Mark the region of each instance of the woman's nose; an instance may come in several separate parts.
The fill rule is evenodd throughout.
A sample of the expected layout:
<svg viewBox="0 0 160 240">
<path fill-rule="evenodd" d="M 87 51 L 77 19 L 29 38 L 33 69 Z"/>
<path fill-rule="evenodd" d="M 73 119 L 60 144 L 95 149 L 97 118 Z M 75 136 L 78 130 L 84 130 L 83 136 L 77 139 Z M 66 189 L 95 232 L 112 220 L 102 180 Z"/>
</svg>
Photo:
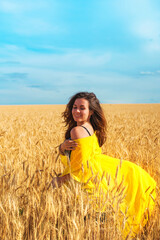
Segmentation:
<svg viewBox="0 0 160 240">
<path fill-rule="evenodd" d="M 76 112 L 80 112 L 80 108 L 79 110 L 77 107 Z"/>
</svg>

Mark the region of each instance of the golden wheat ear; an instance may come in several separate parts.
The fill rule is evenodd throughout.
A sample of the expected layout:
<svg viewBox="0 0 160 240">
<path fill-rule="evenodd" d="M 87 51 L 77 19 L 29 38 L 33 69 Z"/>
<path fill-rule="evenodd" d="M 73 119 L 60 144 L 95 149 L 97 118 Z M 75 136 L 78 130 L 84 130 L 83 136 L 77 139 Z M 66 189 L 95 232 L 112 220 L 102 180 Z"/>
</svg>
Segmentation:
<svg viewBox="0 0 160 240">
<path fill-rule="evenodd" d="M 55 161 L 56 163 L 57 161 L 60 156 L 60 154 L 58 154 Z"/>
<path fill-rule="evenodd" d="M 56 176 L 57 178 L 58 176 L 58 175 L 54 169 L 53 171 Z M 50 176 L 53 178 L 54 178 L 51 173 L 50 172 Z"/>
<path fill-rule="evenodd" d="M 55 172 L 57 171 L 53 170 L 57 178 L 58 177 L 63 173 L 57 173 Z M 52 174 L 50 172 L 50 176 L 53 178 Z"/>
</svg>

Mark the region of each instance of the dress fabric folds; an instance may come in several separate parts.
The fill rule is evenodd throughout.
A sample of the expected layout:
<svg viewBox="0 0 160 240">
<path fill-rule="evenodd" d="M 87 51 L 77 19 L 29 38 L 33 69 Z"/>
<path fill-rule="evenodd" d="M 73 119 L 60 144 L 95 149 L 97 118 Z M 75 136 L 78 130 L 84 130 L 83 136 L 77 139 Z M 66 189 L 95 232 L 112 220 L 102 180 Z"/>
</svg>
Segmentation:
<svg viewBox="0 0 160 240">
<path fill-rule="evenodd" d="M 91 196 L 100 197 L 102 193 L 106 194 L 110 191 L 116 195 L 117 188 L 120 194 L 120 188 L 121 188 L 123 197 L 120 206 L 120 211 L 126 216 L 125 227 L 122 223 L 123 226 L 121 230 L 125 238 L 131 231 L 131 236 L 133 236 L 139 232 L 140 228 L 144 226 L 148 219 L 154 208 L 154 200 L 156 197 L 155 189 L 156 187 L 156 182 L 147 172 L 137 165 L 129 161 L 117 159 L 103 154 L 102 153 L 98 143 L 98 140 L 95 133 L 93 135 L 83 138 L 75 140 L 78 144 L 75 150 L 71 152 L 70 158 L 69 162 L 66 156 L 61 155 L 61 162 L 65 165 L 65 169 L 62 175 L 63 176 L 70 173 L 71 177 L 78 182 L 82 183 L 83 188 L 88 192 L 89 192 Z M 96 188 L 96 184 L 95 177 L 99 183 L 98 188 Z M 105 211 L 104 207 L 101 211 Z M 117 186 L 115 189 L 115 185 Z"/>
</svg>

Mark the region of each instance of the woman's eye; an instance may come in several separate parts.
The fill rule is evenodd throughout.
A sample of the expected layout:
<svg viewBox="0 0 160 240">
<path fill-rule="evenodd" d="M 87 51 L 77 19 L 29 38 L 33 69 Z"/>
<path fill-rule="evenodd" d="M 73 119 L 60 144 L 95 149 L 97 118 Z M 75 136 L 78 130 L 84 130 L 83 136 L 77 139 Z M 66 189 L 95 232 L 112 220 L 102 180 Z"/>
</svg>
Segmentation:
<svg viewBox="0 0 160 240">
<path fill-rule="evenodd" d="M 77 109 L 77 107 L 75 106 L 71 109 Z M 81 110 L 85 110 L 85 108 L 81 108 L 83 107 L 79 108 Z"/>
</svg>

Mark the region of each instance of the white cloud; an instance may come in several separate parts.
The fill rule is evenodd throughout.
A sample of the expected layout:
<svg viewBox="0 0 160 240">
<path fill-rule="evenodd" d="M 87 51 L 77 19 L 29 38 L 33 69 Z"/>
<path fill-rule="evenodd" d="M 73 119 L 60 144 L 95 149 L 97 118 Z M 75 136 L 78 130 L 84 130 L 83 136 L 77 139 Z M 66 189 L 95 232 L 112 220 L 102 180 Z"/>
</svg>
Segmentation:
<svg viewBox="0 0 160 240">
<path fill-rule="evenodd" d="M 142 46 L 142 50 L 143 49 L 147 52 L 160 51 L 160 22 L 155 20 L 151 20 L 145 19 L 147 20 L 142 20 L 138 22 L 135 22 L 134 29 L 134 31 L 137 35 L 140 38 L 144 41 Z"/>
<path fill-rule="evenodd" d="M 69 67 L 70 70 L 74 71 L 74 69 L 78 69 L 78 68 L 82 69 L 97 67 L 101 67 L 108 63 L 110 59 L 110 55 L 106 53 L 95 54 L 94 52 L 75 52 L 77 51 L 68 53 L 60 54 L 37 54 L 39 55 L 33 54 L 31 58 L 31 55 L 26 56 L 26 58 L 22 60 L 24 64 L 32 64 L 44 66 L 48 68 L 52 67 L 53 68 L 60 68 L 65 67 L 63 68 Z"/>
<path fill-rule="evenodd" d="M 141 71 L 140 74 L 143 75 L 154 75 L 154 72 L 146 71 Z"/>
<path fill-rule="evenodd" d="M 32 1 L 28 0 L 29 1 L 13 0 L 15 1 L 9 0 L 1 0 L 0 3 L 0 11 L 4 11 L 3 12 L 12 14 L 27 13 L 25 12 L 41 9 L 45 9 L 47 6 L 47 2 L 40 0 L 39 1 L 37 0 Z"/>
<path fill-rule="evenodd" d="M 146 46 L 145 44 L 144 49 L 148 52 L 157 52 L 155 53 L 160 52 L 160 40 L 153 40 L 152 42 L 146 43 Z"/>
<path fill-rule="evenodd" d="M 159 38 L 160 30 L 160 23 L 156 21 L 147 19 L 145 20 L 141 20 L 140 22 L 136 23 L 136 25 L 135 32 L 141 37 L 147 39 L 151 39 L 155 40 Z"/>
<path fill-rule="evenodd" d="M 149 19 L 153 20 L 157 19 L 157 22 L 160 15 L 159 11 L 160 10 L 156 8 L 156 6 L 152 0 L 129 0 L 131 1 L 125 0 L 117 0 L 116 3 L 113 3 L 113 6 L 116 11 L 117 14 L 122 17 L 126 19 L 127 18 L 129 24 L 137 20 L 137 22 L 142 21 L 140 20 L 145 20 Z"/>
<path fill-rule="evenodd" d="M 1 0 L 0 5 L 0 10 L 7 13 L 16 13 L 23 10 L 24 8 L 24 7 L 22 4 L 18 4 L 18 3 L 5 0 Z"/>
<path fill-rule="evenodd" d="M 82 69 L 98 67 L 103 67 L 107 65 L 111 58 L 111 54 L 107 52 L 87 51 L 86 52 L 81 50 L 75 49 L 61 49 L 61 54 L 48 53 L 42 53 L 38 52 L 38 53 L 26 50 L 25 48 L 19 47 L 15 45 L 4 45 L 4 46 L 0 48 L 0 54 L 3 55 L 7 55 L 6 60 L 19 62 L 25 66 L 29 66 L 33 68 L 38 67 L 43 68 L 41 69 L 48 68 L 68 68 L 68 70 L 72 70 L 81 68 Z M 5 61 L 3 57 L 1 61 Z"/>
<path fill-rule="evenodd" d="M 48 54 L 29 51 L 21 47 L 14 45 L 5 45 L 0 48 L 0 56 L 6 54 L 5 59 L 0 57 L 0 62 L 3 62 L 0 67 L 1 74 L 6 77 L 5 79 L 10 81 L 10 76 L 18 76 L 14 74 L 17 73 L 21 76 L 25 73 L 26 78 L 19 81 L 22 86 L 26 86 L 45 90 L 49 88 L 54 89 L 56 81 L 56 89 L 69 85 L 73 88 L 75 84 L 78 88 L 78 86 L 85 86 L 91 83 L 97 85 L 97 77 L 100 82 L 105 82 L 106 78 L 100 70 L 101 69 L 106 67 L 111 57 L 109 53 L 105 53 L 93 51 L 86 52 L 78 50 L 70 50 L 64 49 L 62 54 L 54 54 L 52 53 Z M 16 64 L 8 64 L 11 62 Z M 15 85 L 16 87 L 16 80 Z"/>
<path fill-rule="evenodd" d="M 159 73 L 160 75 L 160 70 L 155 70 L 157 71 L 141 71 L 140 74 L 143 75 L 153 75 L 158 76 Z"/>
<path fill-rule="evenodd" d="M 150 78 L 146 78 L 144 74 L 139 78 L 132 76 L 126 76 L 122 74 L 110 73 L 103 73 L 100 71 L 96 73 L 89 71 L 88 72 L 75 70 L 73 71 L 66 71 L 63 69 L 55 71 L 54 69 L 39 68 L 28 66 L 19 69 L 22 72 L 27 72 L 27 79 L 23 79 L 20 83 L 13 85 L 12 83 L 12 89 L 8 95 L 8 103 L 11 102 L 15 104 L 19 103 L 24 104 L 28 104 L 32 103 L 36 104 L 40 103 L 44 104 L 51 103 L 65 103 L 71 95 L 79 91 L 94 91 L 102 103 L 128 103 L 143 102 L 147 102 L 147 99 L 151 98 L 155 99 L 155 103 L 158 99 L 159 94 L 157 94 L 159 86 L 159 78 L 154 75 L 150 75 Z M 4 101 L 6 94 L 10 91 L 5 88 L 4 90 L 0 90 L 0 102 L 5 104 L 7 100 Z M 16 74 L 18 73 L 18 69 L 14 69 Z M 7 72 L 7 68 L 2 70 Z M 13 69 L 9 69 L 11 73 Z M 17 102 L 13 102 L 14 98 Z M 135 96 L 135 91 L 136 93 L 136 99 Z"/>
<path fill-rule="evenodd" d="M 135 37 L 140 40 L 141 40 L 141 48 L 146 52 L 151 52 L 160 51 L 160 12 L 158 8 L 156 8 L 156 3 L 155 5 L 154 1 L 148 0 L 129 0 L 131 1 L 125 0 L 118 0 L 114 6 L 115 9 L 117 14 L 120 18 L 120 20 L 124 19 L 124 23 L 127 30 Z"/>
<path fill-rule="evenodd" d="M 0 3 L 0 12 L 4 13 L 3 25 L 7 24 L 6 28 L 10 33 L 14 33 L 22 35 L 33 36 L 43 34 L 51 34 L 53 35 L 59 33 L 64 33 L 68 30 L 65 23 L 61 21 L 59 14 L 61 5 L 60 4 L 60 3 L 56 1 L 52 1 L 48 0 L 48 1 L 39 0 L 29 1 L 31 0 L 26 1 L 14 0 L 15 1 L 7 0 L 1 0 Z"/>
<path fill-rule="evenodd" d="M 47 21 L 41 18 L 32 17 L 28 18 L 29 17 L 24 16 L 22 21 L 20 21 L 18 20 L 16 25 L 13 26 L 13 28 L 14 32 L 18 34 L 23 35 L 30 36 L 31 34 L 33 38 L 34 35 L 47 34 L 53 34 L 58 33 L 63 31 L 64 30 L 57 25 L 53 25 Z"/>
</svg>

